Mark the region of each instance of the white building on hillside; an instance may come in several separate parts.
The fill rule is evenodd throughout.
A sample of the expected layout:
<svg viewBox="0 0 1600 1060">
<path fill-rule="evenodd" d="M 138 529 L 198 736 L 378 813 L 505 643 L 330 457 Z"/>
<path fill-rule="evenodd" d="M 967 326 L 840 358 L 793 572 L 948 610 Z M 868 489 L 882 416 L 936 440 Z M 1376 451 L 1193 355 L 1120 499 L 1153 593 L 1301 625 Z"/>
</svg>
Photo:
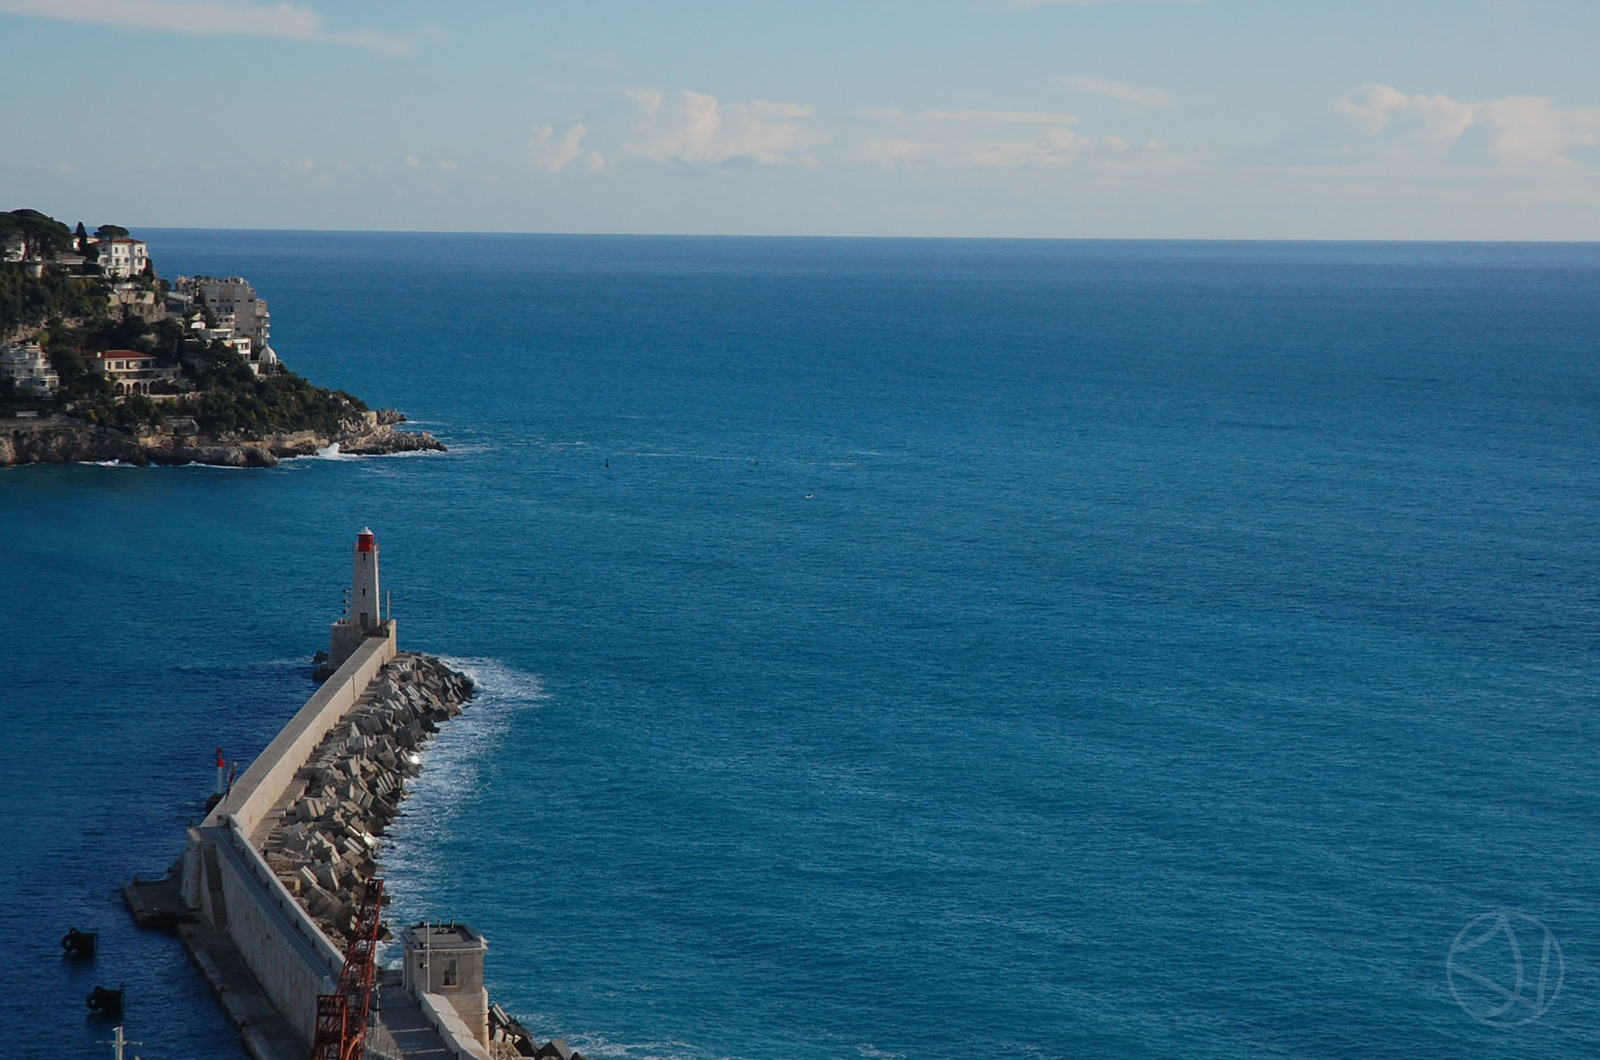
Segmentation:
<svg viewBox="0 0 1600 1060">
<path fill-rule="evenodd" d="M 129 238 L 116 238 L 96 243 L 99 265 L 104 275 L 115 278 L 125 279 L 142 274 L 148 265 L 147 243 Z"/>
<path fill-rule="evenodd" d="M 152 385 L 159 383 L 175 383 L 180 372 L 175 368 L 157 368 L 154 356 L 138 351 L 123 349 L 94 354 L 89 361 L 90 368 L 109 376 L 123 394 L 148 394 L 152 392 Z"/>
<path fill-rule="evenodd" d="M 220 338 L 232 345 L 244 356 L 256 374 L 272 374 L 281 368 L 281 362 L 270 345 L 270 316 L 266 300 L 259 297 L 250 283 L 242 277 L 179 276 L 168 295 L 166 310 L 170 317 L 185 318 L 190 311 L 205 310 L 214 322 L 209 328 L 194 325 L 206 339 Z M 226 336 L 217 333 L 226 330 Z"/>
<path fill-rule="evenodd" d="M 172 290 L 194 308 L 203 307 L 219 318 L 224 315 L 232 315 L 237 334 L 251 338 L 257 346 L 267 346 L 270 339 L 270 316 L 266 300 L 259 297 L 250 283 L 241 277 L 218 278 L 199 276 L 195 277 L 179 277 Z"/>
<path fill-rule="evenodd" d="M 59 386 L 59 378 L 41 347 L 30 343 L 23 345 L 0 345 L 0 378 L 12 380 L 19 395 L 35 398 L 49 398 Z"/>
</svg>

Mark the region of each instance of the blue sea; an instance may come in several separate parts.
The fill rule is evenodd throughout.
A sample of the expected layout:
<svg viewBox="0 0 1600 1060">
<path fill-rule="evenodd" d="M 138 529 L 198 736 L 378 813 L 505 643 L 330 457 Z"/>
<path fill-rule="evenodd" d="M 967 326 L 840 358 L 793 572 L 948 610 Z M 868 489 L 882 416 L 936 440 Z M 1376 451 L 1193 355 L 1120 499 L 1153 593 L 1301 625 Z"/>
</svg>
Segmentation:
<svg viewBox="0 0 1600 1060">
<path fill-rule="evenodd" d="M 133 928 L 117 888 L 171 863 L 214 780 L 214 748 L 246 764 L 310 695 L 309 662 L 339 612 L 354 532 L 374 528 L 404 647 L 442 654 L 478 676 L 482 695 L 438 740 L 384 856 L 396 918 L 457 917 L 486 934 L 492 997 L 543 1037 L 562 1036 L 592 1057 L 712 1058 L 1593 1058 L 1600 1046 L 1600 245 L 1420 245 L 817 240 L 144 231 L 161 274 L 245 274 L 270 303 L 277 352 L 310 379 L 401 410 L 451 446 L 447 455 L 294 460 L 268 471 L 68 465 L 1 470 L 0 909 L 6 943 L 0 1056 L 106 1057 L 110 1027 L 87 1020 L 83 997 L 96 983 L 127 984 L 127 1029 L 145 1060 L 238 1060 L 240 1043 L 172 936 Z M 70 925 L 102 932 L 93 965 L 64 963 L 57 940 Z"/>
</svg>

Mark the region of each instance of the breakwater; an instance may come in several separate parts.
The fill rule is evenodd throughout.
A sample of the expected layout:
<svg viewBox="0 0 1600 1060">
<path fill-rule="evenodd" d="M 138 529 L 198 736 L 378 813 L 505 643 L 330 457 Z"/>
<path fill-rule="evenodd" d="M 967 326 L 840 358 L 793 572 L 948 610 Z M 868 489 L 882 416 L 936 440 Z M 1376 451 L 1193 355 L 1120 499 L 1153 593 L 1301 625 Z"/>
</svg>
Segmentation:
<svg viewBox="0 0 1600 1060">
<path fill-rule="evenodd" d="M 373 680 L 397 654 L 397 626 L 391 621 L 381 627 L 379 636 L 365 637 L 261 753 L 199 826 L 191 827 L 180 867 L 182 907 L 191 912 L 179 929 L 186 945 L 227 1005 L 233 996 L 254 991 L 268 1008 L 268 1013 L 230 1010 L 256 1060 L 304 1054 L 315 1034 L 317 997 L 333 992 L 344 962 L 341 936 L 327 934 L 261 854 L 264 825 L 279 818 L 285 801 L 302 784 L 297 776 L 330 732 L 360 704 Z M 224 974 L 234 965 L 243 971 L 229 979 Z"/>
<path fill-rule="evenodd" d="M 420 750 L 443 723 L 460 714 L 473 692 L 472 681 L 435 657 L 399 652 L 376 676 L 351 712 L 323 737 L 279 800 L 283 810 L 259 823 L 262 855 L 276 876 L 329 937 L 353 935 L 356 906 L 376 872 L 380 837 L 398 814 L 406 781 L 421 772 Z"/>
<path fill-rule="evenodd" d="M 318 673 L 326 680 L 189 834 L 184 854 L 163 881 L 133 881 L 123 892 L 140 925 L 174 925 L 256 1060 L 298 1060 L 330 1033 L 339 1049 L 363 1048 L 367 1057 L 478 1060 L 514 1056 L 578 1056 L 556 1041 L 539 1048 L 522 1026 L 490 1002 L 482 974 L 488 940 L 457 921 L 415 924 L 399 931 L 400 970 L 377 970 L 373 942 L 395 938 L 381 922 L 380 838 L 398 815 L 407 782 L 422 770 L 421 751 L 442 725 L 460 714 L 475 694 L 472 680 L 435 657 L 397 650 L 397 623 L 382 614 L 376 536 L 365 528 L 356 538 L 346 615 L 333 623 Z M 372 1024 L 345 1020 L 348 1003 L 365 1013 L 371 1002 Z M 341 1005 L 329 1026 L 324 1003 Z"/>
<path fill-rule="evenodd" d="M 344 950 L 356 927 L 355 912 L 377 872 L 380 836 L 398 814 L 407 781 L 421 772 L 421 751 L 440 725 L 461 713 L 474 691 L 471 681 L 436 658 L 396 650 L 396 623 L 386 619 L 374 626 L 198 826 L 192 828 L 177 874 L 181 887 L 180 935 L 257 1060 L 289 1060 L 305 1056 L 315 1036 L 318 998 L 333 993 L 344 965 Z M 477 974 L 437 990 L 407 990 L 394 972 L 379 977 L 382 1010 L 369 1038 L 368 1055 L 399 1058 L 415 1055 L 488 1060 L 491 1036 L 488 996 L 481 983 L 481 952 Z"/>
</svg>

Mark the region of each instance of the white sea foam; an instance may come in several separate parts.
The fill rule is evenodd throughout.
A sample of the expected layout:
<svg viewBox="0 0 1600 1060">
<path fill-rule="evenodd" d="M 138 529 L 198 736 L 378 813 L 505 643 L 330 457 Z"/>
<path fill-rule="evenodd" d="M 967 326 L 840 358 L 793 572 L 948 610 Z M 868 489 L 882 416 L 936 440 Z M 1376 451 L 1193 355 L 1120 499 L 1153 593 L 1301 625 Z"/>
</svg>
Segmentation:
<svg viewBox="0 0 1600 1060">
<path fill-rule="evenodd" d="M 462 453 L 487 451 L 488 446 L 452 446 L 448 451 L 442 452 L 435 450 L 412 450 L 390 453 L 349 453 L 342 451 L 340 443 L 334 442 L 328 446 L 318 449 L 315 453 L 302 456 L 289 456 L 280 458 L 280 462 L 325 460 L 326 461 L 351 461 L 380 460 L 411 457 L 446 457 Z"/>
<path fill-rule="evenodd" d="M 462 453 L 482 451 L 486 451 L 489 447 L 462 447 L 452 446 L 445 451 L 426 449 L 412 450 L 383 454 L 369 454 L 374 458 L 447 458 Z"/>
<path fill-rule="evenodd" d="M 221 471 L 253 471 L 262 469 L 254 467 L 238 467 L 226 465 L 209 464 L 195 461 L 179 464 L 150 463 L 145 465 L 116 460 L 106 461 L 80 461 L 74 462 L 82 466 L 88 466 L 145 470 L 167 470 L 197 468 L 206 468 Z"/>
<path fill-rule="evenodd" d="M 558 1037 L 563 1038 L 569 1046 L 589 1057 L 624 1058 L 628 1060 L 707 1060 L 712 1055 L 688 1042 L 674 1041 L 656 1041 L 625 1043 L 617 1042 L 601 1034 L 567 1029 L 562 1027 L 554 1016 L 539 1013 L 530 1015 L 516 1014 L 517 1018 L 533 1036 L 542 1041 Z M 716 1057 L 715 1060 L 731 1060 L 726 1057 Z"/>
<path fill-rule="evenodd" d="M 409 797 L 403 805 L 404 811 L 385 838 L 380 858 L 394 899 L 393 922 L 422 919 L 434 913 L 431 902 L 450 866 L 436 860 L 441 842 L 455 831 L 455 821 L 480 789 L 480 770 L 516 714 L 549 698 L 541 678 L 491 659 L 444 657 L 446 663 L 471 677 L 476 687 L 474 697 L 462 714 L 444 725 L 423 754 L 423 772 L 408 785 Z M 384 960 L 398 960 L 398 953 L 385 952 Z"/>
</svg>

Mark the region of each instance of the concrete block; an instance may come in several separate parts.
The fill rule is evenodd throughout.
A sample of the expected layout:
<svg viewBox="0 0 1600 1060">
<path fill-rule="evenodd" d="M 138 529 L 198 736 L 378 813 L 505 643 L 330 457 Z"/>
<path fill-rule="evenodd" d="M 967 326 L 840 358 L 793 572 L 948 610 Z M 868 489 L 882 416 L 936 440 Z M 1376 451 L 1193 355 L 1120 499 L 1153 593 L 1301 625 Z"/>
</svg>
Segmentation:
<svg viewBox="0 0 1600 1060">
<path fill-rule="evenodd" d="M 306 893 L 306 907 L 313 917 L 321 918 L 331 915 L 337 911 L 339 902 L 333 893 L 319 886 L 314 886 Z"/>
</svg>

